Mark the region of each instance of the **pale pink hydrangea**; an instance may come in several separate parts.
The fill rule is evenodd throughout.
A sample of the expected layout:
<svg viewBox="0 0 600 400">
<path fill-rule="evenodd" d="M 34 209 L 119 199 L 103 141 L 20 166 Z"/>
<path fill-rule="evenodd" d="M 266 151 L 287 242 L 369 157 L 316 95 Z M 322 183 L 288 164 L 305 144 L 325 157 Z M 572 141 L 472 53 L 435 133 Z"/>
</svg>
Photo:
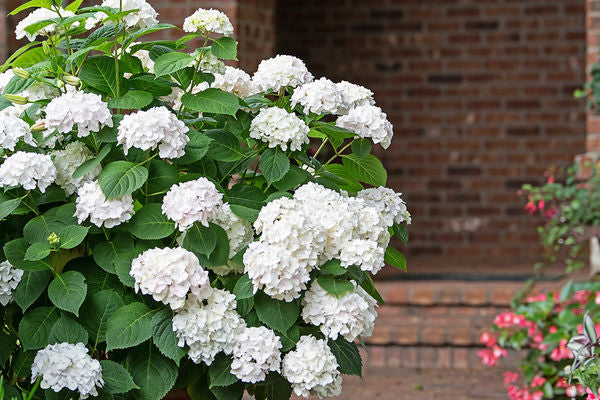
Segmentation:
<svg viewBox="0 0 600 400">
<path fill-rule="evenodd" d="M 281 339 L 271 330 L 263 326 L 246 328 L 240 333 L 233 349 L 233 360 L 231 366 L 231 373 L 237 377 L 243 382 L 252 383 L 260 382 L 265 380 L 267 374 L 271 371 L 280 372 L 281 356 L 280 350 L 282 347 Z"/>
<path fill-rule="evenodd" d="M 56 392 L 66 389 L 73 391 L 77 391 L 82 399 L 86 399 L 90 396 L 98 396 L 97 387 L 103 387 L 104 383 L 102 376 L 102 368 L 100 362 L 94 359 L 88 355 L 88 350 L 83 343 L 72 344 L 68 343 L 58 343 L 49 345 L 38 351 L 33 362 L 31 369 L 32 376 L 31 381 L 34 382 L 41 376 L 42 380 L 40 386 L 43 389 L 51 389 Z"/>
<path fill-rule="evenodd" d="M 55 167 L 49 155 L 19 151 L 4 160 L 3 165 L 0 165 L 0 187 L 15 187 L 20 186 L 27 190 L 32 190 L 37 187 L 43 194 L 56 178 L 57 172 Z"/>
<path fill-rule="evenodd" d="M 93 93 L 86 93 L 82 91 L 69 91 L 64 94 L 54 99 L 47 105 L 45 110 L 46 114 L 45 122 L 46 128 L 50 131 L 56 130 L 60 133 L 69 133 L 77 124 L 77 137 L 85 137 L 89 135 L 90 131 L 97 132 L 105 126 L 112 127 L 113 123 L 107 103 L 103 102 L 101 96 Z"/>
<path fill-rule="evenodd" d="M 182 248 L 155 248 L 147 250 L 132 261 L 130 272 L 135 281 L 135 291 L 151 295 L 158 302 L 169 305 L 175 311 L 184 305 L 188 293 L 199 299 L 204 299 L 210 295 L 211 289 L 208 272 L 201 268 L 198 258 L 194 254 Z"/>
<path fill-rule="evenodd" d="M 118 144 L 123 144 L 124 153 L 127 154 L 129 149 L 133 147 L 143 150 L 155 149 L 158 145 L 160 158 L 172 159 L 182 157 L 185 153 L 185 146 L 190 140 L 186 133 L 190 129 L 170 111 L 165 107 L 155 107 L 145 111 L 140 111 L 125 116 L 119 125 L 117 139 Z"/>
<path fill-rule="evenodd" d="M 217 211 L 218 207 L 222 205 L 223 194 L 218 191 L 214 183 L 203 177 L 195 180 L 173 185 L 163 199 L 162 207 L 162 211 L 169 219 L 173 220 L 182 232 L 186 230 L 196 222 L 200 222 L 203 226 L 208 226 L 209 222 L 209 218 L 213 217 Z"/>
<path fill-rule="evenodd" d="M 97 181 L 87 183 L 80 187 L 77 193 L 76 208 L 75 216 L 80 224 L 89 217 L 91 223 L 99 227 L 111 228 L 129 220 L 134 213 L 133 200 L 132 196 L 129 194 L 119 197 L 107 199 L 101 189 Z"/>
</svg>

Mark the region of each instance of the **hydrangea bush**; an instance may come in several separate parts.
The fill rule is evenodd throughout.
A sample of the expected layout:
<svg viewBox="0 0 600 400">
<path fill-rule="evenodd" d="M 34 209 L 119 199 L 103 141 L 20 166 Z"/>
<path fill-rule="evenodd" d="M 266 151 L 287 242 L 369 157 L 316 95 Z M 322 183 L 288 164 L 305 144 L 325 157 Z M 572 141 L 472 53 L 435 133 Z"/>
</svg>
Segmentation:
<svg viewBox="0 0 600 400">
<path fill-rule="evenodd" d="M 594 395 L 598 387 L 596 371 L 595 381 L 575 381 L 572 374 L 577 352 L 573 339 L 592 336 L 596 340 L 596 332 L 600 332 L 600 325 L 596 325 L 591 321 L 600 319 L 600 282 L 580 282 L 574 283 L 572 281 L 563 287 L 559 294 L 541 294 L 527 297 L 524 303 L 509 312 L 500 313 L 495 319 L 492 331 L 483 333 L 480 340 L 486 347 L 478 353 L 484 365 L 494 366 L 512 350 L 524 350 L 526 353 L 520 364 L 520 372 L 507 371 L 503 377 L 510 400 L 540 400 L 544 398 L 564 399 L 575 398 L 595 400 Z"/>
<path fill-rule="evenodd" d="M 392 126 L 368 89 L 354 84 L 314 78 L 300 59 L 283 54 L 262 62 L 252 76 L 223 62 L 236 60 L 236 43 L 229 18 L 219 11 L 200 9 L 182 22 L 184 29 L 158 22 L 155 10 L 145 0 L 106 0 L 100 5 L 81 9 L 79 0 L 62 8 L 50 0 L 31 0 L 11 13 L 30 13 L 17 24 L 16 36 L 31 41 L 9 57 L 0 74 L 0 226 L 3 260 L 0 264 L 0 387 L 7 397 L 62 399 L 81 397 L 158 400 L 174 389 L 185 388 L 193 399 L 240 399 L 245 392 L 258 399 L 288 399 L 291 395 L 329 397 L 340 394 L 343 374 L 361 375 L 361 338 L 371 334 L 381 299 L 371 279 L 387 263 L 405 269 L 405 257 L 388 244 L 394 235 L 406 244 L 410 215 L 400 194 L 386 188 L 387 172 L 372 151 L 373 143 L 387 149 L 392 138 Z M 144 40 L 146 35 L 163 30 L 179 31 L 179 40 Z"/>
</svg>

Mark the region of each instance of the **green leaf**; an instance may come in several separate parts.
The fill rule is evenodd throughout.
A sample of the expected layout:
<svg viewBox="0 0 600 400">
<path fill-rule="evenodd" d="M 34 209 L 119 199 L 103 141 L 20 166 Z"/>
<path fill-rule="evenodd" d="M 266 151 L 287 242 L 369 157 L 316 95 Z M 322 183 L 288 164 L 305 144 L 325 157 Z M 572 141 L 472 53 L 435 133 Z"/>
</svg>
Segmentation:
<svg viewBox="0 0 600 400">
<path fill-rule="evenodd" d="M 33 85 L 36 81 L 34 78 L 24 79 L 18 76 L 14 76 L 6 85 L 2 93 L 5 94 L 18 94 L 22 92 Z"/>
<path fill-rule="evenodd" d="M 310 178 L 310 174 L 306 171 L 296 166 L 290 166 L 288 172 L 279 180 L 272 184 L 279 190 L 285 192 L 290 190 L 307 182 Z"/>
<path fill-rule="evenodd" d="M 560 302 L 564 302 L 571 297 L 571 296 L 574 291 L 574 282 L 573 280 L 569 280 L 561 289 L 559 298 Z"/>
<path fill-rule="evenodd" d="M 138 110 L 143 108 L 147 106 L 152 102 L 154 98 L 152 94 L 145 91 L 139 90 L 130 90 L 123 96 L 111 99 L 108 103 L 109 108 L 128 109 L 134 109 Z"/>
<path fill-rule="evenodd" d="M 65 10 L 75 12 L 77 11 L 83 2 L 83 0 L 75 0 L 67 6 L 66 5 Z"/>
<path fill-rule="evenodd" d="M 247 274 L 243 274 L 237 281 L 233 290 L 233 294 L 235 295 L 237 300 L 247 299 L 253 297 L 254 293 L 254 288 L 251 280 Z"/>
<path fill-rule="evenodd" d="M 101 360 L 100 362 L 102 370 L 102 376 L 104 383 L 103 390 L 110 394 L 126 393 L 134 389 L 139 389 L 139 386 L 136 385 L 130 373 L 120 364 L 116 362 L 108 360 Z"/>
<path fill-rule="evenodd" d="M 106 337 L 106 332 L 108 320 L 116 310 L 123 306 L 123 299 L 113 290 L 108 289 L 97 292 L 88 297 L 81 308 L 81 314 L 80 321 L 89 332 L 91 343 L 96 347 L 98 343 L 105 341 Z"/>
<path fill-rule="evenodd" d="M 120 308 L 109 318 L 106 333 L 107 351 L 132 347 L 142 343 L 152 337 L 152 319 L 154 311 L 144 304 L 137 302 L 133 302 Z"/>
<path fill-rule="evenodd" d="M 231 374 L 231 367 L 232 361 L 231 357 L 227 356 L 223 353 L 219 353 L 209 367 L 209 377 L 210 383 L 209 388 L 224 386 L 228 386 L 238 381 L 238 379 L 235 375 Z"/>
<path fill-rule="evenodd" d="M 354 285 L 350 282 L 348 280 L 336 278 L 332 276 L 326 275 L 322 275 L 317 278 L 318 284 L 329 293 L 333 295 L 338 298 L 347 293 L 354 290 Z"/>
<path fill-rule="evenodd" d="M 8 261 L 15 267 L 27 271 L 38 271 L 51 270 L 51 266 L 47 260 L 27 261 L 25 259 L 26 252 L 29 246 L 28 242 L 25 239 L 21 238 L 7 242 L 4 246 L 4 254 Z"/>
<path fill-rule="evenodd" d="M 230 207 L 232 212 L 239 217 L 248 221 L 254 223 L 258 217 L 260 210 L 239 205 L 235 204 L 231 204 Z"/>
<path fill-rule="evenodd" d="M 368 273 L 363 274 L 365 277 L 360 284 L 361 287 L 372 297 L 381 305 L 386 304 L 377 290 L 374 285 L 374 283 L 371 277 Z"/>
<path fill-rule="evenodd" d="M 14 15 L 20 12 L 29 8 L 38 7 L 42 8 L 51 9 L 52 5 L 52 1 L 50 0 L 31 0 L 16 8 L 7 15 Z"/>
<path fill-rule="evenodd" d="M 22 310 L 24 312 L 34 303 L 45 290 L 49 282 L 52 275 L 48 269 L 44 271 L 25 271 L 17 287 L 12 294 L 13 298 Z"/>
<path fill-rule="evenodd" d="M 182 98 L 182 102 L 184 106 L 194 111 L 205 113 L 224 114 L 235 116 L 239 107 L 239 99 L 233 94 L 214 88 L 210 88 L 196 94 L 185 94 Z"/>
<path fill-rule="evenodd" d="M 150 93 L 155 96 L 166 96 L 170 95 L 172 91 L 172 87 L 176 85 L 175 83 L 166 79 L 162 78 L 158 78 L 151 74 L 141 74 L 131 77 L 129 80 L 130 84 L 136 89 L 146 91 Z"/>
<path fill-rule="evenodd" d="M 186 352 L 183 348 L 178 346 L 178 340 L 172 325 L 173 313 L 170 309 L 163 308 L 157 312 L 152 318 L 152 334 L 153 342 L 162 354 L 171 359 L 178 365 L 179 365 L 181 359 L 185 356 Z"/>
<path fill-rule="evenodd" d="M 211 139 L 209 147 L 209 157 L 218 161 L 237 161 L 244 157 L 245 155 L 241 148 L 238 138 L 231 133 L 223 130 L 218 130 L 210 130 L 206 132 L 206 136 Z"/>
<path fill-rule="evenodd" d="M 11 363 L 11 366 L 14 372 L 17 377 L 27 377 L 31 376 L 31 367 L 36 355 L 36 351 L 25 351 L 21 348 L 17 350 L 17 351 Z"/>
<path fill-rule="evenodd" d="M 262 292 L 258 292 L 255 296 L 255 308 L 259 319 L 268 327 L 276 330 L 280 332 L 286 332 L 296 321 L 300 313 L 298 305 L 294 302 L 290 302 L 280 301 L 272 298 Z"/>
<path fill-rule="evenodd" d="M 175 230 L 175 224 L 171 221 L 162 213 L 161 204 L 157 203 L 150 203 L 143 207 L 134 214 L 128 226 L 129 230 L 135 237 L 146 240 L 152 240 L 165 238 L 172 234 Z"/>
<path fill-rule="evenodd" d="M 337 259 L 333 259 L 328 261 L 320 267 L 320 270 L 324 273 L 325 273 L 336 276 L 342 275 L 346 273 L 347 269 L 341 266 L 341 261 Z"/>
<path fill-rule="evenodd" d="M 237 382 L 231 385 L 225 387 L 221 386 L 217 386 L 210 389 L 213 394 L 217 400 L 241 400 L 243 396 L 245 388 L 245 384 L 241 381 L 237 381 Z"/>
<path fill-rule="evenodd" d="M 278 181 L 284 177 L 290 168 L 290 162 L 286 155 L 278 146 L 274 148 L 270 148 L 264 151 L 260 157 L 259 166 L 264 176 L 269 184 Z"/>
<path fill-rule="evenodd" d="M 66 225 L 64 222 L 48 216 L 45 214 L 31 219 L 25 226 L 23 229 L 24 238 L 30 243 L 38 242 L 47 243 L 47 239 L 52 232 L 58 234 Z"/>
<path fill-rule="evenodd" d="M 259 392 L 263 397 L 260 398 L 271 400 L 290 399 L 292 395 L 292 387 L 290 383 L 284 378 L 280 375 L 273 372 L 269 374 L 264 382 L 258 384 L 256 389 L 257 395 L 257 399 Z"/>
<path fill-rule="evenodd" d="M 118 88 L 122 83 L 121 77 L 118 84 L 116 79 L 115 62 L 113 59 L 107 56 L 95 56 L 89 58 L 83 65 L 78 76 L 85 84 L 90 86 L 113 97 L 118 97 Z"/>
<path fill-rule="evenodd" d="M 237 43 L 234 39 L 230 37 L 225 36 L 220 38 L 213 40 L 210 51 L 217 57 L 226 60 L 237 60 Z"/>
<path fill-rule="evenodd" d="M 139 349 L 130 353 L 127 358 L 127 369 L 130 371 L 134 381 L 140 388 L 139 399 L 144 400 L 160 400 L 169 392 L 175 383 L 178 373 L 177 367 L 173 361 L 161 355 L 152 345 Z"/>
<path fill-rule="evenodd" d="M 343 156 L 343 164 L 349 174 L 358 180 L 374 186 L 385 186 L 387 179 L 387 172 L 379 160 L 374 155 L 370 154 L 360 158 L 353 154 Z"/>
<path fill-rule="evenodd" d="M 229 255 L 229 240 L 226 232 L 220 226 L 211 223 L 209 227 L 216 235 L 216 239 L 217 239 L 215 248 L 208 257 L 205 255 L 200 253 L 196 254 L 199 259 L 201 265 L 208 268 L 213 268 L 228 265 Z"/>
<path fill-rule="evenodd" d="M 174 160 L 177 164 L 185 165 L 193 163 L 201 159 L 208 153 L 211 142 L 211 138 L 194 130 L 190 130 L 188 134 L 190 141 L 186 145 L 185 150 L 185 154 L 181 157 Z"/>
<path fill-rule="evenodd" d="M 131 236 L 125 233 L 120 233 L 108 242 L 102 242 L 96 245 L 93 249 L 93 256 L 94 260 L 101 268 L 110 273 L 116 274 L 114 263 L 120 258 L 124 259 L 133 255 L 134 249 L 134 245 Z"/>
<path fill-rule="evenodd" d="M 392 226 L 395 237 L 396 236 L 406 245 L 408 241 L 409 235 L 406 226 L 402 224 L 396 224 L 396 223 Z"/>
<path fill-rule="evenodd" d="M 68 271 L 61 274 L 57 274 L 54 279 L 50 284 L 48 288 L 48 295 L 53 304 L 60 309 L 71 312 L 76 315 L 78 315 L 79 309 L 85 299 L 87 292 L 87 286 L 85 282 L 85 277 L 80 273 L 76 271 Z"/>
<path fill-rule="evenodd" d="M 33 48 L 25 52 L 20 55 L 11 63 L 11 67 L 14 68 L 18 67 L 23 68 L 28 68 L 43 62 L 47 60 L 47 58 L 43 51 L 43 49 L 40 45 L 40 47 Z"/>
<path fill-rule="evenodd" d="M 385 259 L 384 257 L 385 262 L 401 270 L 406 271 L 406 261 L 405 257 L 401 252 L 391 246 L 387 246 L 385 253 Z"/>
<path fill-rule="evenodd" d="M 199 222 L 196 222 L 191 228 L 187 230 L 183 242 L 182 247 L 194 253 L 202 254 L 208 256 L 214 251 L 217 243 L 217 237 L 216 232 L 209 227 L 206 227 Z"/>
<path fill-rule="evenodd" d="M 6 362 L 9 358 L 11 354 L 15 349 L 17 345 L 17 338 L 15 334 L 7 332 L 3 330 L 0 330 L 0 368 L 3 369 Z"/>
<path fill-rule="evenodd" d="M 146 181 L 148 177 L 148 170 L 140 164 L 126 161 L 115 161 L 106 166 L 99 175 L 98 182 L 107 199 L 123 196 L 131 193 L 140 188 Z"/>
<path fill-rule="evenodd" d="M 59 234 L 60 240 L 60 248 L 65 249 L 71 249 L 76 247 L 81 244 L 87 235 L 90 227 L 85 227 L 78 225 L 69 225 L 62 229 Z"/>
<path fill-rule="evenodd" d="M 24 259 L 27 261 L 35 261 L 44 259 L 51 254 L 51 249 L 48 243 L 37 242 L 28 247 L 27 251 L 26 251 Z"/>
<path fill-rule="evenodd" d="M 75 344 L 80 343 L 87 344 L 89 338 L 88 333 L 83 326 L 73 319 L 64 314 L 63 314 L 52 327 L 49 338 L 49 344 L 60 343 L 68 343 Z"/>
<path fill-rule="evenodd" d="M 277 335 L 281 338 L 282 346 L 281 351 L 284 352 L 288 351 L 294 348 L 299 340 L 300 336 L 300 332 L 298 326 L 293 326 L 286 333 L 278 332 Z"/>
<path fill-rule="evenodd" d="M 24 350 L 34 350 L 47 346 L 51 329 L 58 319 L 58 313 L 54 307 L 38 307 L 26 313 L 21 320 L 19 327 L 20 340 L 23 345 Z"/>
<path fill-rule="evenodd" d="M 107 145 L 103 146 L 99 153 L 97 157 L 88 160 L 83 163 L 74 171 L 72 176 L 76 179 L 82 177 L 86 175 L 95 169 L 104 159 L 109 153 L 111 149 L 111 146 L 107 144 Z"/>
<path fill-rule="evenodd" d="M 13 199 L 5 201 L 1 203 L 0 204 L 0 219 L 3 219 L 10 215 L 21 203 L 21 199 L 19 198 L 15 198 L 17 199 Z"/>
<path fill-rule="evenodd" d="M 239 183 L 231 188 L 227 195 L 228 202 L 231 204 L 235 204 L 259 210 L 262 208 L 267 197 L 262 190 L 255 186 Z"/>
<path fill-rule="evenodd" d="M 178 28 L 174 25 L 166 23 L 161 23 L 155 25 L 149 26 L 138 30 L 130 34 L 123 43 L 122 46 L 126 48 L 134 41 L 138 38 L 142 36 L 150 34 L 161 30 L 170 29 L 174 29 Z"/>
<path fill-rule="evenodd" d="M 368 139 L 362 138 L 358 138 L 353 141 L 351 147 L 353 153 L 359 158 L 361 158 L 365 156 L 370 153 L 372 148 L 372 144 L 370 140 Z"/>
<path fill-rule="evenodd" d="M 154 67 L 155 75 L 158 77 L 171 74 L 187 67 L 194 61 L 194 58 L 189 55 L 185 53 L 177 52 L 170 52 L 162 55 L 156 59 Z"/>
<path fill-rule="evenodd" d="M 162 160 L 155 160 L 150 161 L 149 170 L 149 177 L 147 182 L 148 188 L 148 192 L 150 195 L 155 194 L 165 193 L 179 177 L 177 169 L 172 165 Z"/>
<path fill-rule="evenodd" d="M 340 373 L 362 377 L 362 361 L 356 344 L 347 341 L 342 338 L 335 340 L 328 339 L 328 344 L 334 355 L 338 363 Z"/>
</svg>

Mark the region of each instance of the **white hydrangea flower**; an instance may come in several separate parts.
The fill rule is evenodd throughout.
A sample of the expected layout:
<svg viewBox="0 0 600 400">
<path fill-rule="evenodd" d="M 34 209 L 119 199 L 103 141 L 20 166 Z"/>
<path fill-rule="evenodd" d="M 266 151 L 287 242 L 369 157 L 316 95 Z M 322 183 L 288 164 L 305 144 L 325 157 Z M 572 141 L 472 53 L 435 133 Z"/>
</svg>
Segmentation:
<svg viewBox="0 0 600 400">
<path fill-rule="evenodd" d="M 339 298 L 327 292 L 315 280 L 305 295 L 302 301 L 302 317 L 305 322 L 320 327 L 321 332 L 326 336 L 334 340 L 340 335 L 350 342 L 354 341 L 359 336 L 371 336 L 377 314 L 375 310 L 376 301 L 359 286 L 355 284 L 355 289 L 344 294 Z"/>
<path fill-rule="evenodd" d="M 324 78 L 319 79 L 302 85 L 295 89 L 291 99 L 291 107 L 294 108 L 298 103 L 303 107 L 303 111 L 306 115 L 310 112 L 319 115 L 323 113 L 337 114 L 339 109 L 344 107 L 342 94 L 334 82 Z"/>
<path fill-rule="evenodd" d="M 384 257 L 385 253 L 385 249 L 380 246 L 378 242 L 372 240 L 352 239 L 344 244 L 341 250 L 339 258 L 342 266 L 346 267 L 354 265 L 360 266 L 361 270 L 370 272 L 374 275 L 381 270 L 385 265 Z"/>
<path fill-rule="evenodd" d="M 357 193 L 357 197 L 365 200 L 367 204 L 378 209 L 378 210 L 382 215 L 387 226 L 391 226 L 395 223 L 399 224 L 403 222 L 410 224 L 411 222 L 411 216 L 402 197 L 402 193 L 395 193 L 392 189 L 384 187 L 378 187 L 376 188 L 370 188 L 362 190 Z"/>
<path fill-rule="evenodd" d="M 32 102 L 44 99 L 50 99 L 60 95 L 59 89 L 41 82 L 35 82 L 35 83 L 23 90 L 17 93 L 14 93 L 26 98 L 31 102 Z M 15 104 L 0 111 L 0 116 L 4 116 L 21 117 L 19 116 L 32 105 L 29 103 L 24 105 L 17 105 Z M 0 93 L 3 93 L 10 80 L 15 76 L 13 71 L 10 69 L 0 74 Z M 39 109 L 36 114 L 36 115 L 40 113 Z"/>
<path fill-rule="evenodd" d="M 375 104 L 372 91 L 362 86 L 345 81 L 342 81 L 335 84 L 342 95 L 343 105 L 338 111 L 341 113 L 346 113 L 350 110 L 358 106 L 371 105 Z"/>
<path fill-rule="evenodd" d="M 288 142 L 290 150 L 300 150 L 303 144 L 309 143 L 308 133 L 310 129 L 305 122 L 300 119 L 296 115 L 278 107 L 270 107 L 261 109 L 258 114 L 252 121 L 250 127 L 250 137 L 268 143 L 270 149 L 279 146 L 284 151 L 288 149 Z"/>
<path fill-rule="evenodd" d="M 109 199 L 106 198 L 97 181 L 87 183 L 80 187 L 77 193 L 76 206 L 76 211 L 74 216 L 78 218 L 78 223 L 80 224 L 89 217 L 91 223 L 99 227 L 111 228 L 129 220 L 134 213 L 133 200 L 131 194 L 126 195 Z"/>
<path fill-rule="evenodd" d="M 229 66 L 225 66 L 225 71 L 221 74 L 215 74 L 215 79 L 211 86 L 234 94 L 241 98 L 245 98 L 257 93 L 258 91 L 251 77 L 243 70 Z"/>
<path fill-rule="evenodd" d="M 379 107 L 370 105 L 364 105 L 358 106 L 350 110 L 347 115 L 340 116 L 336 122 L 336 126 L 352 131 L 362 138 L 370 138 L 375 144 L 379 144 L 386 150 L 391 143 L 393 132 L 393 125 L 387 120 L 387 116 Z"/>
<path fill-rule="evenodd" d="M 253 241 L 253 232 L 251 224 L 246 220 L 239 217 L 231 211 L 230 205 L 227 203 L 222 204 L 224 205 L 218 206 L 214 214 L 207 220 L 218 225 L 226 231 L 228 237 L 230 250 L 229 257 L 231 258 L 241 250 L 245 246 Z"/>
<path fill-rule="evenodd" d="M 218 10 L 212 9 L 204 9 L 200 8 L 184 20 L 183 29 L 186 32 L 215 33 L 230 36 L 233 34 L 234 28 L 226 14 Z"/>
<path fill-rule="evenodd" d="M 120 9 L 122 4 L 122 11 L 139 10 L 132 13 L 127 14 L 123 19 L 127 28 L 137 27 L 138 28 L 146 28 L 158 24 L 158 14 L 150 4 L 144 0 L 104 0 L 100 6 Z M 96 12 L 93 18 L 86 19 L 85 29 L 91 29 L 98 23 L 108 16 L 102 12 Z"/>
<path fill-rule="evenodd" d="M 46 346 L 45 348 L 38 351 L 32 365 L 32 383 L 36 381 L 39 377 L 43 377 L 40 386 L 43 389 L 51 389 L 56 392 L 66 388 L 72 391 L 78 391 L 81 398 L 85 399 L 90 396 L 98 396 L 97 387 L 101 387 L 105 384 L 102 378 L 102 369 L 99 361 L 94 359 L 88 355 L 88 350 L 83 343 L 72 344 L 68 343 L 59 343 Z"/>
<path fill-rule="evenodd" d="M 173 220 L 182 232 L 186 230 L 193 225 L 197 221 L 201 222 L 204 226 L 208 226 L 208 220 L 214 216 L 218 208 L 222 203 L 223 194 L 219 192 L 213 183 L 204 177 L 195 180 L 173 185 L 163 199 L 162 211 L 169 219 Z"/>
<path fill-rule="evenodd" d="M 142 65 L 142 68 L 146 71 L 150 73 L 154 73 L 154 67 L 155 63 L 150 57 L 149 50 L 141 49 L 132 54 L 132 55 L 140 60 Z M 140 44 L 140 42 L 133 42 L 126 50 L 127 54 L 131 52 L 131 47 Z"/>
<path fill-rule="evenodd" d="M 67 145 L 64 150 L 58 150 L 51 153 L 57 172 L 55 183 L 61 187 L 66 193 L 69 196 L 76 192 L 83 184 L 95 180 L 98 176 L 101 170 L 101 165 L 97 165 L 94 169 L 85 175 L 78 178 L 73 178 L 74 171 L 86 161 L 94 157 L 91 151 L 78 140 Z"/>
<path fill-rule="evenodd" d="M 240 334 L 233 349 L 233 360 L 231 366 L 231 373 L 237 377 L 243 382 L 254 383 L 264 381 L 269 371 L 273 371 L 280 372 L 281 356 L 280 350 L 282 347 L 281 339 L 271 330 L 265 327 L 257 327 L 245 328 Z"/>
<path fill-rule="evenodd" d="M 282 363 L 282 376 L 291 383 L 295 394 L 304 397 L 308 397 L 313 394 L 321 398 L 337 396 L 341 393 L 341 385 L 342 381 L 341 376 L 338 370 L 338 364 L 335 357 L 328 346 L 326 341 L 318 339 L 311 335 L 307 335 L 301 337 L 296 345 L 296 349 L 286 354 Z"/>
<path fill-rule="evenodd" d="M 310 82 L 314 79 L 313 75 L 308 71 L 303 61 L 293 56 L 285 55 L 277 55 L 276 57 L 261 61 L 253 77 L 253 81 L 261 91 L 266 91 L 270 89 L 277 92 L 282 88 L 289 86 L 294 87 Z"/>
<path fill-rule="evenodd" d="M 189 142 L 189 138 L 186 134 L 190 129 L 170 111 L 165 106 L 151 108 L 146 111 L 139 111 L 135 113 L 124 116 L 119 126 L 118 131 L 117 140 L 118 144 L 123 144 L 124 153 L 127 155 L 129 148 L 134 147 L 142 150 L 155 149 L 158 145 L 160 157 L 172 159 L 182 157 L 185 153 L 185 146 Z"/>
<path fill-rule="evenodd" d="M 78 130 L 77 137 L 85 137 L 89 135 L 90 131 L 97 132 L 105 126 L 113 127 L 113 123 L 107 103 L 103 102 L 101 96 L 93 93 L 86 93 L 82 91 L 69 91 L 64 94 L 52 100 L 46 107 L 46 117 L 44 121 L 47 128 L 51 131 L 57 130 L 60 133 L 68 133 L 77 125 Z"/>
<path fill-rule="evenodd" d="M 19 283 L 24 273 L 24 271 L 13 266 L 7 261 L 3 261 L 0 265 L 0 303 L 2 306 L 6 306 L 12 298 L 12 293 Z"/>
<path fill-rule="evenodd" d="M 195 59 L 199 59 L 199 67 L 200 71 L 204 73 L 217 74 L 221 74 L 225 73 L 226 69 L 224 62 L 219 59 L 211 52 L 206 50 L 202 52 L 196 50 L 192 55 Z"/>
<path fill-rule="evenodd" d="M 173 318 L 173 329 L 179 341 L 178 344 L 181 348 L 185 345 L 189 346 L 188 356 L 195 363 L 204 362 L 208 365 L 212 364 L 215 356 L 222 351 L 228 354 L 232 353 L 237 338 L 245 327 L 245 323 L 236 312 L 236 299 L 234 295 L 224 290 L 213 289 L 209 297 L 203 301 L 190 296 L 183 307 L 178 310 Z"/>
<path fill-rule="evenodd" d="M 4 90 L 12 78 L 15 76 L 13 71 L 11 70 L 13 69 L 9 69 L 4 72 L 0 74 L 0 93 L 4 92 Z"/>
<path fill-rule="evenodd" d="M 8 157 L 0 167 L 0 186 L 7 187 L 12 187 L 21 186 L 28 191 L 37 188 L 43 193 L 56 178 L 57 172 L 50 156 L 34 153 L 19 151 Z"/>
<path fill-rule="evenodd" d="M 295 257 L 283 246 L 258 241 L 250 243 L 243 257 L 244 270 L 252 281 L 255 293 L 260 288 L 268 295 L 276 299 L 289 302 L 300 296 L 300 292 L 306 289 L 306 284 L 310 279 L 310 272 L 312 268 L 306 261 L 300 260 Z"/>
<path fill-rule="evenodd" d="M 16 145 L 20 140 L 32 146 L 37 146 L 34 140 L 28 124 L 21 119 L 13 115 L 0 114 L 0 147 L 13 151 Z"/>
<path fill-rule="evenodd" d="M 135 280 L 135 292 L 140 291 L 144 294 L 150 294 L 157 301 L 168 305 L 174 310 L 181 308 L 184 304 L 189 291 L 198 299 L 204 299 L 210 295 L 211 289 L 208 272 L 202 269 L 198 259 L 194 254 L 182 248 L 154 248 L 145 251 L 132 261 L 130 274 Z"/>
<path fill-rule="evenodd" d="M 18 23 L 15 29 L 16 38 L 21 39 L 25 37 L 31 42 L 35 41 L 38 35 L 48 35 L 54 32 L 56 27 L 55 22 L 45 26 L 32 34 L 25 31 L 25 29 L 29 26 L 45 20 L 55 19 L 59 18 L 59 14 L 56 11 L 44 8 L 38 8 L 32 12 Z M 65 10 L 60 8 L 60 14 L 64 19 L 76 15 L 71 11 Z M 79 25 L 79 22 L 75 22 L 71 25 L 75 27 Z"/>
</svg>

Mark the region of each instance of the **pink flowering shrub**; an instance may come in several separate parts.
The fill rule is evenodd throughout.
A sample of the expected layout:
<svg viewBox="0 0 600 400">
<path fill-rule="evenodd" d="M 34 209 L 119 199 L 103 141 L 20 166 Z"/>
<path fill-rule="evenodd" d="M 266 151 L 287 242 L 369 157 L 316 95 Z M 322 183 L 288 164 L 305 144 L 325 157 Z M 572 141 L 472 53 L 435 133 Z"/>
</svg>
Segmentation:
<svg viewBox="0 0 600 400">
<path fill-rule="evenodd" d="M 574 355 L 568 346 L 570 338 L 582 334 L 584 314 L 588 313 L 595 320 L 600 320 L 600 283 L 594 282 L 570 283 L 561 290 L 560 296 L 551 293 L 526 297 L 525 302 L 510 311 L 501 313 L 495 317 L 492 330 L 482 334 L 480 340 L 486 347 L 478 352 L 482 363 L 492 367 L 498 364 L 502 358 L 507 356 L 510 350 L 526 350 L 526 357 L 522 360 L 519 371 L 509 371 L 504 374 L 504 381 L 510 400 L 540 400 L 544 398 L 553 398 L 557 399 L 576 398 L 591 400 L 596 399 L 593 390 L 586 390 L 586 386 L 571 379 L 571 367 L 574 361 Z M 594 328 L 600 334 L 600 323 Z"/>
</svg>

